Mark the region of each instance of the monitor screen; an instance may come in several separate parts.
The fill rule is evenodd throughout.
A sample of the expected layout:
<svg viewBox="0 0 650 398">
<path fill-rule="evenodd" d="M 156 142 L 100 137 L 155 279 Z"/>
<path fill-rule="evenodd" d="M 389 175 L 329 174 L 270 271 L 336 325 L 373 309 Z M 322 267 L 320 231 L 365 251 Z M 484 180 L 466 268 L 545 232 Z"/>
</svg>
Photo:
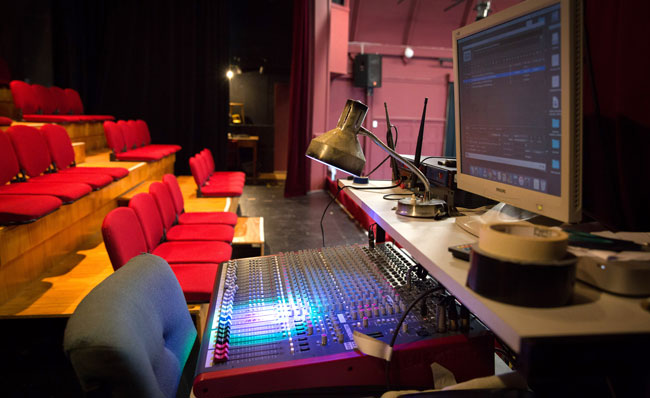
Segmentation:
<svg viewBox="0 0 650 398">
<path fill-rule="evenodd" d="M 581 154 L 580 150 L 581 128 L 581 68 L 580 57 L 581 45 L 580 24 L 576 1 L 565 0 L 545 1 L 530 0 L 453 32 L 456 111 L 456 133 L 459 188 L 555 219 L 567 222 L 579 221 L 581 213 Z"/>
</svg>

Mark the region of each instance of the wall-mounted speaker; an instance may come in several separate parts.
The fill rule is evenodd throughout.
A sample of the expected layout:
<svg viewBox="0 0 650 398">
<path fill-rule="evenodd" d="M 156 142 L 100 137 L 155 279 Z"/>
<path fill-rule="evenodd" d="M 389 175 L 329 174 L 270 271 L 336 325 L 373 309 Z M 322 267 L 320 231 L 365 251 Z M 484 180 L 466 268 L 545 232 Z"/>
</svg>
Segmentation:
<svg viewBox="0 0 650 398">
<path fill-rule="evenodd" d="M 372 88 L 381 87 L 382 81 L 382 56 L 378 54 L 357 54 L 354 60 L 353 78 L 355 87 Z"/>
</svg>

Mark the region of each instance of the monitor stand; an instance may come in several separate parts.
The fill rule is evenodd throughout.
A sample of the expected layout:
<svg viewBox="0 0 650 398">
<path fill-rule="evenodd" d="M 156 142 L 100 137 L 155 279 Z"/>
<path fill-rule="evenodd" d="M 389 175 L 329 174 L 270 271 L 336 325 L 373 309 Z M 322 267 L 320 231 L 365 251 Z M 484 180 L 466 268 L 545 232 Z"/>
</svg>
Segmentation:
<svg viewBox="0 0 650 398">
<path fill-rule="evenodd" d="M 529 222 L 536 225 L 555 226 L 559 225 L 558 222 L 525 210 L 501 202 L 494 206 L 490 209 L 480 214 L 467 215 L 456 217 L 455 222 L 460 228 L 477 237 L 483 225 L 495 223 L 522 222 Z"/>
</svg>

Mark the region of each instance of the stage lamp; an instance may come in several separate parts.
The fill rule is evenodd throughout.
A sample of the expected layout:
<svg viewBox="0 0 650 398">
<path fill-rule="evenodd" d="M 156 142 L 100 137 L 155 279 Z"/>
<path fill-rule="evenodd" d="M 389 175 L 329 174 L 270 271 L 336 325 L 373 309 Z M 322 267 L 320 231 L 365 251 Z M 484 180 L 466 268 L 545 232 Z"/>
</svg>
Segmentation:
<svg viewBox="0 0 650 398">
<path fill-rule="evenodd" d="M 226 73 L 226 76 L 229 80 L 233 78 L 234 74 L 235 73 L 231 70 L 233 69 L 229 69 Z"/>
<path fill-rule="evenodd" d="M 368 137 L 388 154 L 404 165 L 423 183 L 425 190 L 421 198 L 415 194 L 411 197 L 399 200 L 396 212 L 400 215 L 412 217 L 429 218 L 440 218 L 446 215 L 447 211 L 446 201 L 433 198 L 430 183 L 421 171 L 409 161 L 398 154 L 372 133 L 361 126 L 369 109 L 366 105 L 358 101 L 348 99 L 344 109 L 335 128 L 311 140 L 305 156 L 356 176 L 361 176 L 366 160 L 356 135 L 362 135 Z"/>
</svg>

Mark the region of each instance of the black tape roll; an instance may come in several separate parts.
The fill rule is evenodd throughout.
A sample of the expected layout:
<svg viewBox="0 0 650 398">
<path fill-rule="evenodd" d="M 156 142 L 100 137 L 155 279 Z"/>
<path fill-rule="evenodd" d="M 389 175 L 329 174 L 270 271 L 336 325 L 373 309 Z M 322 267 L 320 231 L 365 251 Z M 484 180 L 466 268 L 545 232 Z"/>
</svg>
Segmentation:
<svg viewBox="0 0 650 398">
<path fill-rule="evenodd" d="M 548 263 L 521 262 L 509 260 L 488 255 L 474 244 L 470 256 L 470 268 L 466 285 L 482 296 L 498 301 L 516 305 L 532 307 L 556 307 L 568 304 L 572 297 L 576 274 L 577 257 L 568 252 L 562 260 Z"/>
</svg>

